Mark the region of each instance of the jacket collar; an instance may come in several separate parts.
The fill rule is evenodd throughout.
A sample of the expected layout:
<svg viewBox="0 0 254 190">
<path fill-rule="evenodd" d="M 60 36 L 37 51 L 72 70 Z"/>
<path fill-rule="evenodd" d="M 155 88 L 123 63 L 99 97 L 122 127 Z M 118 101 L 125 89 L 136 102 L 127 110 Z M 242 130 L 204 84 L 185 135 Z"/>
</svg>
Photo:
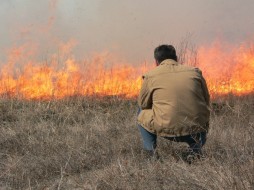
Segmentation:
<svg viewBox="0 0 254 190">
<path fill-rule="evenodd" d="M 171 59 L 167 59 L 163 61 L 159 64 L 162 65 L 178 65 L 178 62 L 174 61 L 176 60 Z"/>
</svg>

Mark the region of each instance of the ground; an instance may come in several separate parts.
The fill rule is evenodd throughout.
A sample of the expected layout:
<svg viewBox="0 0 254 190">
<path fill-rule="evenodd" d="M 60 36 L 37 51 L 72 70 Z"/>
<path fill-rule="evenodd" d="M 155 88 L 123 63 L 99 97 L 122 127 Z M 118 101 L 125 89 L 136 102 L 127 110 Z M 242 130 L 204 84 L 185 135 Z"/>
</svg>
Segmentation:
<svg viewBox="0 0 254 190">
<path fill-rule="evenodd" d="M 205 159 L 189 164 L 184 161 L 180 155 L 186 148 L 186 144 L 175 143 L 159 138 L 158 146 L 159 160 L 148 160 L 142 150 L 140 135 L 136 126 L 136 120 L 137 104 L 135 100 L 126 100 L 116 97 L 99 98 L 73 97 L 62 100 L 38 101 L 30 101 L 0 98 L 0 189 L 196 189 L 254 189 L 254 139 L 254 104 L 253 95 L 245 97 L 230 97 L 226 100 L 220 101 L 213 105 L 207 143 L 204 148 Z"/>
</svg>

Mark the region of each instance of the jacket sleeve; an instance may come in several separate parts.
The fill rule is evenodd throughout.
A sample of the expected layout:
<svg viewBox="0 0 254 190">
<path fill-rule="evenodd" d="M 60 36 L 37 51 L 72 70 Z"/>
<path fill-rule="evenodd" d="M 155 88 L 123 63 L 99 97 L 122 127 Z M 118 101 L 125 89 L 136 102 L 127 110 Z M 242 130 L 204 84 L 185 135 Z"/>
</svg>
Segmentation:
<svg viewBox="0 0 254 190">
<path fill-rule="evenodd" d="M 201 82 L 201 86 L 205 100 L 207 105 L 210 106 L 210 97 L 209 92 L 206 81 L 205 80 L 202 74 L 202 71 L 200 69 L 196 68 L 196 71 L 199 73 Z"/>
<path fill-rule="evenodd" d="M 205 100 L 208 106 L 210 105 L 210 97 L 207 85 L 205 80 L 203 76 L 202 75 L 201 73 L 201 81 L 202 89 L 204 94 Z"/>
<path fill-rule="evenodd" d="M 152 94 L 149 88 L 149 83 L 148 78 L 143 76 L 143 80 L 144 78 L 141 88 L 140 93 L 138 99 L 138 104 L 139 106 L 142 110 L 147 109 L 151 109 L 152 107 Z"/>
</svg>

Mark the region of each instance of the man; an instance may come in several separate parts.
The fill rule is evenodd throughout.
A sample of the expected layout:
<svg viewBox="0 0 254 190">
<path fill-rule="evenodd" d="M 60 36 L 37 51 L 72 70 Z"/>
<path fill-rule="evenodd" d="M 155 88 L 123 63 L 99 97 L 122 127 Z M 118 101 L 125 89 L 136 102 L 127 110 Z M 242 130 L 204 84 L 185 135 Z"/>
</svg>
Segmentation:
<svg viewBox="0 0 254 190">
<path fill-rule="evenodd" d="M 189 149 L 195 154 L 200 155 L 202 154 L 201 149 L 206 141 L 206 136 L 209 126 L 209 114 L 210 116 L 209 106 L 210 98 L 206 83 L 200 70 L 196 68 L 178 63 L 175 48 L 171 45 L 161 45 L 154 50 L 154 56 L 157 67 L 143 76 L 143 84 L 139 95 L 138 102 L 140 108 L 138 118 L 138 125 L 143 141 L 144 148 L 150 155 L 154 155 L 157 143 L 156 141 L 158 136 L 164 137 L 170 140 L 178 142 L 185 142 L 189 145 Z"/>
</svg>

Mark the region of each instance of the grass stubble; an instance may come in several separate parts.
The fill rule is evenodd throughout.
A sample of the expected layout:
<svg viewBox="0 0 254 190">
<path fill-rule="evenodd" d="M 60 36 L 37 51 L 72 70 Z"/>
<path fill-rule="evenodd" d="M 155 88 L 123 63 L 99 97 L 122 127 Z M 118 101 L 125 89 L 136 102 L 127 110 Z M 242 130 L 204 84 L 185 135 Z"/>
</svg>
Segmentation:
<svg viewBox="0 0 254 190">
<path fill-rule="evenodd" d="M 142 151 L 140 135 L 136 125 L 137 104 L 135 100 L 125 100 L 115 97 L 101 98 L 72 97 L 62 100 L 40 101 L 30 101 L 0 98 L 0 189 L 138 189 L 218 189 L 254 189 L 254 106 L 253 96 L 247 97 L 234 97 L 220 104 L 215 104 L 212 110 L 207 143 L 204 147 L 206 158 L 190 165 L 182 160 L 179 153 L 186 149 L 186 144 L 170 142 L 159 137 L 158 150 L 161 160 L 155 161 L 147 160 Z"/>
</svg>

